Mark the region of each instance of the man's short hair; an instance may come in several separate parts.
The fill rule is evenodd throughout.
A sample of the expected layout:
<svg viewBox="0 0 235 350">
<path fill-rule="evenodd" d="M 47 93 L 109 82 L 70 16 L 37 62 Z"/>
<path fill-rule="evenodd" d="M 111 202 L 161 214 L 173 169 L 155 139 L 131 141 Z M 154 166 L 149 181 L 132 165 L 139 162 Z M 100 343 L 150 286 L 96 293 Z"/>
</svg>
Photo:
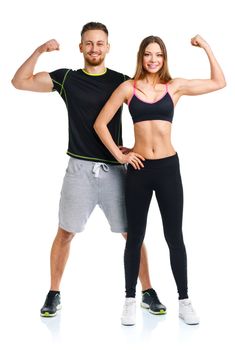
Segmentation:
<svg viewBox="0 0 235 350">
<path fill-rule="evenodd" d="M 108 36 L 108 31 L 107 27 L 103 24 L 99 22 L 90 22 L 86 24 L 85 24 L 82 29 L 81 34 L 81 38 L 85 32 L 89 30 L 100 30 L 104 31 Z"/>
</svg>

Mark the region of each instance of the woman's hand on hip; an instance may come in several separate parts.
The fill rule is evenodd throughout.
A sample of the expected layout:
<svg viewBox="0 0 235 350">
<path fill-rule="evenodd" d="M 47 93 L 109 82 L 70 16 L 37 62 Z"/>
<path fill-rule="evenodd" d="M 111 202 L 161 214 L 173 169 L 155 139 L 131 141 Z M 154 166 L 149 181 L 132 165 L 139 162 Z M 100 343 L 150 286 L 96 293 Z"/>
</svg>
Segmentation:
<svg viewBox="0 0 235 350">
<path fill-rule="evenodd" d="M 130 152 L 127 154 L 123 154 L 122 157 L 121 163 L 125 164 L 126 163 L 130 164 L 132 165 L 134 169 L 138 169 L 139 170 L 144 167 L 143 161 L 146 159 L 139 154 L 134 152 Z"/>
</svg>

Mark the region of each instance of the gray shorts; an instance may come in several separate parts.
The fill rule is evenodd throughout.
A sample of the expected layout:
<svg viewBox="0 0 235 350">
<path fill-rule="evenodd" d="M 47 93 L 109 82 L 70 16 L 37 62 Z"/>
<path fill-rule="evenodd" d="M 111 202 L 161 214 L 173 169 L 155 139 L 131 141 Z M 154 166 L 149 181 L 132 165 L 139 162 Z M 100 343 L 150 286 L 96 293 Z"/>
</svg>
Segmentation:
<svg viewBox="0 0 235 350">
<path fill-rule="evenodd" d="M 63 183 L 59 208 L 59 227 L 69 232 L 74 233 L 84 231 L 86 222 L 97 204 L 104 213 L 110 225 L 111 231 L 123 233 L 127 231 L 127 226 L 125 202 L 124 189 L 125 183 L 126 167 L 123 165 L 108 165 L 104 163 L 95 162 L 77 159 L 70 157 Z"/>
</svg>

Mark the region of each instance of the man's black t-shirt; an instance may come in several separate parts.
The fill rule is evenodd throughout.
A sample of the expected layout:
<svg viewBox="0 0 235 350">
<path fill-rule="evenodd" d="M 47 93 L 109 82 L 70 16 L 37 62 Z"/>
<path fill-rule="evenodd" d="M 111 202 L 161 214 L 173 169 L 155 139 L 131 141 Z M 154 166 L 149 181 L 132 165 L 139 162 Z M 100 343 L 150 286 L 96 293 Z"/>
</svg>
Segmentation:
<svg viewBox="0 0 235 350">
<path fill-rule="evenodd" d="M 119 164 L 103 144 L 94 130 L 93 125 L 100 111 L 112 93 L 121 83 L 130 78 L 113 70 L 107 69 L 105 73 L 100 75 L 92 75 L 81 69 L 75 71 L 68 69 L 60 69 L 49 73 L 54 85 L 53 90 L 58 91 L 65 103 L 68 111 L 69 125 L 69 142 L 67 154 L 73 157 L 86 160 L 117 164 Z M 122 106 L 117 112 L 114 117 L 108 125 L 109 130 L 114 140 L 117 145 L 122 145 L 122 131 L 121 120 Z"/>
</svg>

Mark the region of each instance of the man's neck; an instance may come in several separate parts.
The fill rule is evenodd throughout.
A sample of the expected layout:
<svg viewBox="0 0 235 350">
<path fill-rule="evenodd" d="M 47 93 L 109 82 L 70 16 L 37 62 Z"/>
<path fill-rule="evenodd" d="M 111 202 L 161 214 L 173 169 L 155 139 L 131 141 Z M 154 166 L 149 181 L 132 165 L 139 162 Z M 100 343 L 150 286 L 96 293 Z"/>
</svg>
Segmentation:
<svg viewBox="0 0 235 350">
<path fill-rule="evenodd" d="M 85 66 L 83 70 L 83 72 L 84 70 L 86 74 L 87 73 L 91 75 L 101 75 L 106 73 L 107 69 L 104 64 L 97 66 L 92 66 L 88 64 L 85 64 Z"/>
</svg>

